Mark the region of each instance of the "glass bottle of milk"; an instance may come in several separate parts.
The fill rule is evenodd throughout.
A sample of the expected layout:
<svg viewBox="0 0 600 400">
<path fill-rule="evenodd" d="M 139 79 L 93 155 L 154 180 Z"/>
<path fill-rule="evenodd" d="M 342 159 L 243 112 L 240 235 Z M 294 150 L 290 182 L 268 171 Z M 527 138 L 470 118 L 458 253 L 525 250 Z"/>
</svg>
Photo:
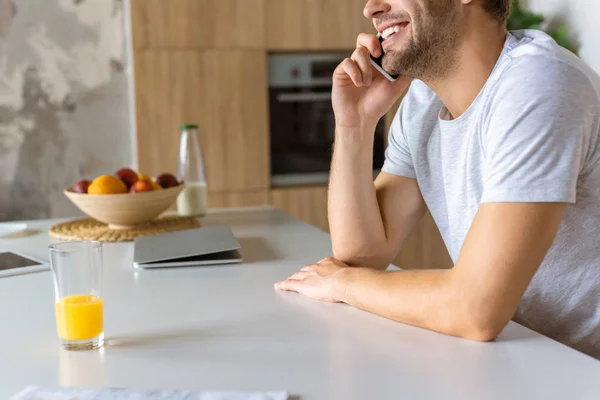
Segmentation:
<svg viewBox="0 0 600 400">
<path fill-rule="evenodd" d="M 203 154 L 201 148 L 197 125 L 181 125 L 179 156 L 178 175 L 179 180 L 184 181 L 185 186 L 177 199 L 177 205 L 178 213 L 183 216 L 205 216 L 207 209 L 207 194 L 206 173 Z"/>
</svg>

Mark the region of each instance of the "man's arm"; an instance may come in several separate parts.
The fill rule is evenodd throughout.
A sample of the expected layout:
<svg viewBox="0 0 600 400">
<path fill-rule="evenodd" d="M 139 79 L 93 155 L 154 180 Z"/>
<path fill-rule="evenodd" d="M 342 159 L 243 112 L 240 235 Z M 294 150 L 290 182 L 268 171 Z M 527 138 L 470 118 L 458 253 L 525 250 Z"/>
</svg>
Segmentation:
<svg viewBox="0 0 600 400">
<path fill-rule="evenodd" d="M 425 208 L 416 180 L 382 173 L 373 185 L 372 171 L 374 132 L 379 119 L 385 114 L 408 87 L 412 79 L 403 77 L 392 83 L 375 71 L 370 62 L 370 54 L 376 57 L 381 56 L 381 47 L 377 38 L 369 34 L 360 34 L 357 40 L 357 47 L 351 58 L 345 59 L 336 69 L 333 75 L 332 101 L 336 122 L 336 132 L 329 190 L 328 213 L 334 253 L 336 257 L 352 265 L 367 265 L 384 270 L 397 254 L 402 242 L 423 215 Z"/>
<path fill-rule="evenodd" d="M 386 269 L 398 253 L 403 242 L 425 213 L 426 207 L 415 179 L 397 176 L 383 172 L 377 178 L 374 185 L 372 177 L 373 134 L 368 134 L 347 129 L 337 129 L 329 188 L 328 207 L 329 222 L 335 258 L 350 265 L 366 265 L 378 269 Z"/>
<path fill-rule="evenodd" d="M 344 302 L 364 310 L 393 320 L 472 340 L 488 341 L 496 338 L 513 316 L 526 289 L 543 260 L 555 237 L 566 208 L 565 203 L 487 203 L 481 205 L 466 239 L 457 263 L 452 270 L 404 271 L 393 272 L 377 271 L 366 268 L 347 268 L 337 260 L 327 259 L 317 264 L 306 267 L 289 279 L 276 285 L 278 289 L 296 291 L 319 300 Z"/>
</svg>

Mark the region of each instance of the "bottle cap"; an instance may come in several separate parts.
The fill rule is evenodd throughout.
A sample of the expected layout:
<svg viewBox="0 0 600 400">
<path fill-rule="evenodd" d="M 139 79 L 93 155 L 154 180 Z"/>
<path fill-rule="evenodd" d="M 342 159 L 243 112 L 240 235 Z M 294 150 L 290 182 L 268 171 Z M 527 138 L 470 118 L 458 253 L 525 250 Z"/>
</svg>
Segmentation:
<svg viewBox="0 0 600 400">
<path fill-rule="evenodd" d="M 194 124 L 181 124 L 180 126 L 180 130 L 193 129 L 198 129 L 198 125 Z"/>
</svg>

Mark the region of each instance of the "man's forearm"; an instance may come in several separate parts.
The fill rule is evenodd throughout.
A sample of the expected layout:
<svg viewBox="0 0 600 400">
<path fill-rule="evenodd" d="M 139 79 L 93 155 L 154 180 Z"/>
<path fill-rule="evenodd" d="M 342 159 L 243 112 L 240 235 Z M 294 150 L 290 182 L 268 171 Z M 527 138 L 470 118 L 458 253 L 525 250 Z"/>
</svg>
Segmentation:
<svg viewBox="0 0 600 400">
<path fill-rule="evenodd" d="M 453 270 L 428 270 L 387 272 L 363 268 L 347 268 L 340 272 L 335 285 L 341 301 L 360 309 L 386 318 L 450 335 L 463 337 L 474 340 L 491 340 L 499 333 L 496 328 L 490 328 L 488 322 L 478 320 L 468 307 L 469 302 L 464 298 L 469 295 L 459 288 L 452 278 Z"/>
<path fill-rule="evenodd" d="M 328 212 L 334 252 L 337 258 L 351 264 L 361 263 L 359 257 L 367 257 L 371 254 L 378 252 L 377 248 L 386 242 L 386 235 L 380 212 L 373 180 L 372 170 L 373 148 L 373 137 L 375 126 L 371 126 L 361 129 L 337 128 L 336 134 L 329 189 Z"/>
</svg>

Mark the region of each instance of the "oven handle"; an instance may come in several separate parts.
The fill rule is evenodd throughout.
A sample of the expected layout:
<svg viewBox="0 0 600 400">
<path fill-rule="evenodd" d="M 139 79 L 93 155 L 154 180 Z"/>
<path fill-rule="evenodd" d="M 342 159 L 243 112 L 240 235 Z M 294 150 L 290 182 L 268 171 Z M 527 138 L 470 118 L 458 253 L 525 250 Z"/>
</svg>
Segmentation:
<svg viewBox="0 0 600 400">
<path fill-rule="evenodd" d="M 305 93 L 281 93 L 277 95 L 277 101 L 281 103 L 304 102 L 329 101 L 331 100 L 331 92 L 307 92 Z"/>
</svg>

